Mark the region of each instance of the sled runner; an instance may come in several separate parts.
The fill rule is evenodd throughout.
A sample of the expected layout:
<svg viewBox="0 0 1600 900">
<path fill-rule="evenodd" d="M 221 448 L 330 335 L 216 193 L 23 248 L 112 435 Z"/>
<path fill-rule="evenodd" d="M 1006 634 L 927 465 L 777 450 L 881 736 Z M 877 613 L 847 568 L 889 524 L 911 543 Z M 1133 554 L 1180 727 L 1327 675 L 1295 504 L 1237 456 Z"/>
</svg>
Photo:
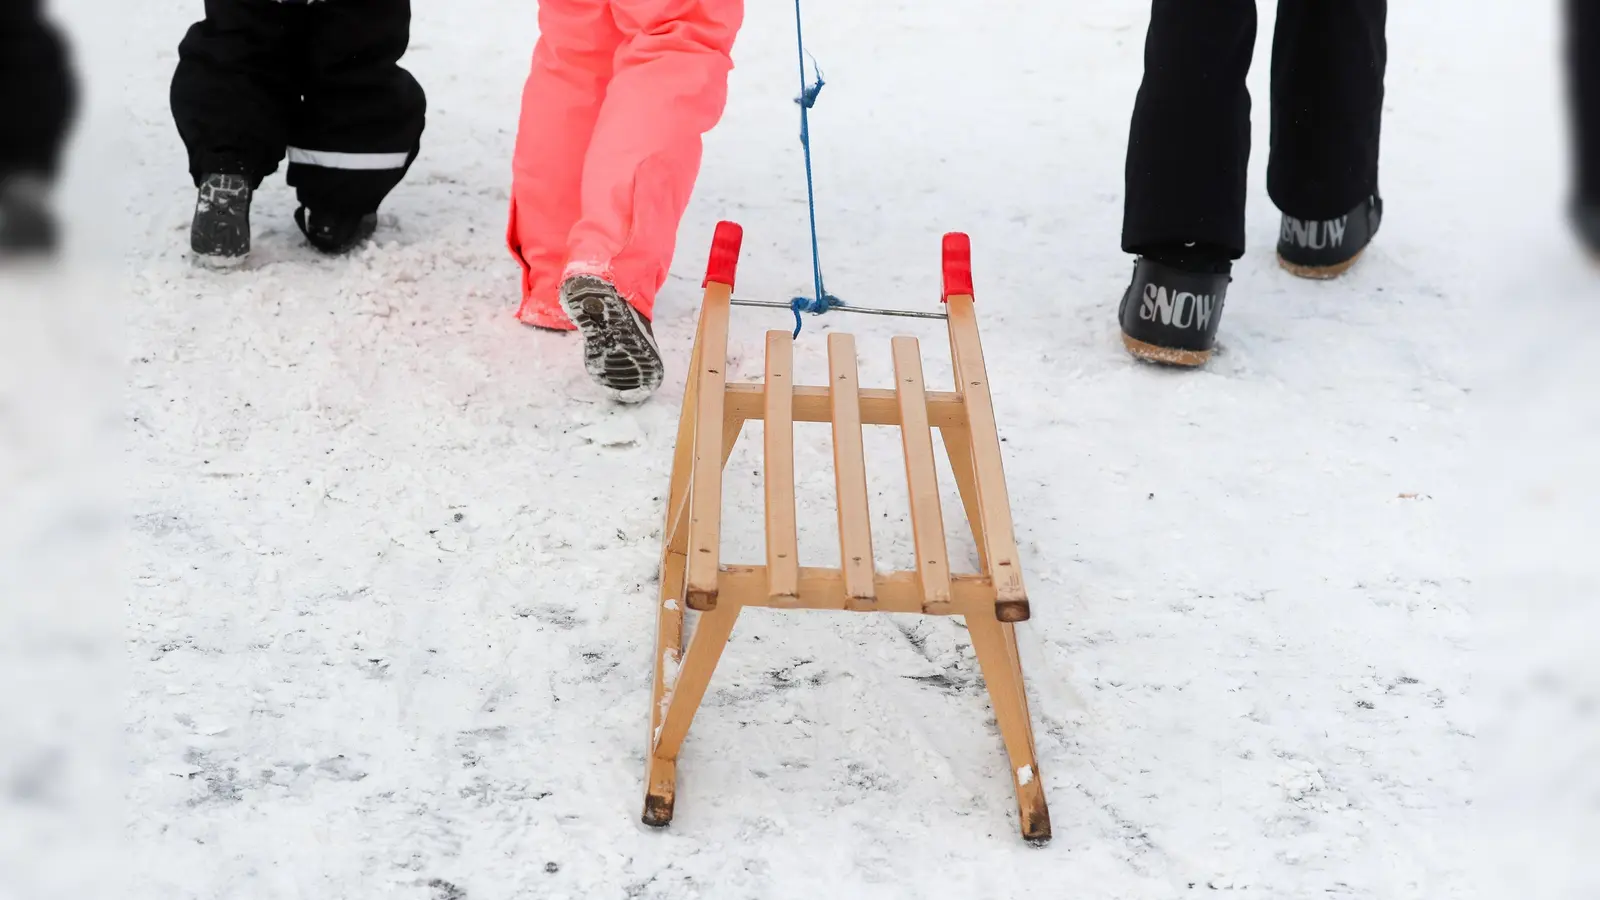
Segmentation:
<svg viewBox="0 0 1600 900">
<path fill-rule="evenodd" d="M 677 756 L 743 607 L 963 616 L 974 646 L 1010 763 L 1024 839 L 1043 843 L 1051 833 L 1014 629 L 1029 617 L 974 305 L 968 238 L 950 233 L 943 240 L 944 315 L 920 314 L 947 319 L 956 391 L 930 391 L 925 385 L 918 341 L 898 336 L 891 341 L 896 386 L 890 391 L 859 386 L 855 340 L 850 334 L 832 333 L 828 339 L 829 385 L 803 386 L 792 384 L 793 337 L 786 331 L 768 332 L 763 384 L 726 384 L 725 371 L 731 305 L 773 305 L 732 299 L 742 234 L 738 225 L 723 221 L 716 229 L 678 431 L 663 537 L 644 823 L 665 827 L 674 815 Z M 798 561 L 793 439 L 795 421 L 832 423 L 841 567 L 804 567 Z M 897 426 L 902 434 L 916 565 L 911 571 L 875 571 L 862 426 Z M 723 469 L 745 421 L 764 421 L 765 565 L 730 565 L 719 559 Z M 981 572 L 951 573 L 935 466 L 934 429 L 945 446 L 978 550 Z M 692 637 L 686 635 L 686 607 L 699 612 Z"/>
</svg>

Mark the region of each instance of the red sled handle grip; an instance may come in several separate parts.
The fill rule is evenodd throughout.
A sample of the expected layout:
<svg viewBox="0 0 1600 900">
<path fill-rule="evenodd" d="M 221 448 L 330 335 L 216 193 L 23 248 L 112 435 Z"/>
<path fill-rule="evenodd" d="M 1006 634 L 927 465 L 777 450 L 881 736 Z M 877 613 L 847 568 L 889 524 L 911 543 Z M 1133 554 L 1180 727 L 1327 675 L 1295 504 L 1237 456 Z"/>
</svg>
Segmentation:
<svg viewBox="0 0 1600 900">
<path fill-rule="evenodd" d="M 965 233 L 953 232 L 944 235 L 942 245 L 942 263 L 943 287 L 941 302 L 947 302 L 951 296 L 970 296 L 974 295 L 971 255 L 971 245 L 969 236 Z"/>
<path fill-rule="evenodd" d="M 713 283 L 721 284 L 733 288 L 741 250 L 743 233 L 740 225 L 730 221 L 720 221 L 716 227 L 713 239 L 703 287 Z"/>
</svg>

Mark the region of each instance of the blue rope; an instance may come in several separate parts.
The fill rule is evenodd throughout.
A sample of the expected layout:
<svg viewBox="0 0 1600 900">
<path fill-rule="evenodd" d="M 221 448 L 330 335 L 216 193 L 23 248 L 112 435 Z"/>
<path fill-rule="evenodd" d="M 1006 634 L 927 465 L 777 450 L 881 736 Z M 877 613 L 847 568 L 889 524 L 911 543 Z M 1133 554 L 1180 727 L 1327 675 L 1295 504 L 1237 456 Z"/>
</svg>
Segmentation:
<svg viewBox="0 0 1600 900">
<path fill-rule="evenodd" d="M 816 207 L 809 127 L 809 110 L 814 107 L 825 83 L 820 69 L 813 58 L 812 64 L 817 73 L 815 82 L 808 85 L 805 62 L 808 55 L 804 47 L 801 10 L 801 0 L 795 0 L 797 45 L 801 94 L 795 99 L 801 110 L 801 122 L 800 139 L 804 153 L 810 222 L 814 283 L 814 293 L 811 298 L 797 297 L 790 302 L 795 318 L 794 338 L 799 336 L 802 324 L 801 313 L 821 314 L 844 304 L 838 298 L 826 292 L 823 283 L 816 219 Z"/>
</svg>

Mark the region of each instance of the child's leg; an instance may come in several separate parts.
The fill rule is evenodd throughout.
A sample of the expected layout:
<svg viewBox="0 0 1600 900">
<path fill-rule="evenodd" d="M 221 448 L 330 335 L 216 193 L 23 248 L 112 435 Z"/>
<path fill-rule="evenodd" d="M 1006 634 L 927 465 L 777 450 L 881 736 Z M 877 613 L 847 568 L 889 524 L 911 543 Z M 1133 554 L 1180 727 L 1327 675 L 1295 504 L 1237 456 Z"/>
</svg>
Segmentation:
<svg viewBox="0 0 1600 900">
<path fill-rule="evenodd" d="M 522 303 L 517 317 L 528 325 L 569 331 L 573 326 L 559 305 L 559 287 L 567 259 L 568 238 L 580 214 L 580 190 L 584 160 L 612 71 L 612 60 L 623 37 L 613 22 L 608 0 L 543 0 L 539 4 L 540 35 L 524 91 L 513 165 L 512 203 L 507 238 L 510 249 L 523 268 Z"/>
<path fill-rule="evenodd" d="M 290 107 L 298 91 L 298 66 L 289 51 L 301 10 L 272 0 L 205 0 L 206 18 L 192 27 L 179 46 L 179 61 L 171 87 L 171 105 L 177 127 L 188 150 L 191 173 L 197 186 L 206 175 L 221 173 L 247 176 L 252 189 L 276 169 L 284 153 Z"/>
<path fill-rule="evenodd" d="M 569 272 L 605 276 L 646 318 L 652 314 L 655 296 L 667 276 L 675 246 L 676 234 L 698 174 L 703 136 L 720 119 L 726 100 L 731 48 L 743 17 L 743 0 L 611 0 L 612 13 L 624 39 L 615 57 L 615 68 L 584 164 L 581 216 L 569 240 Z"/>
<path fill-rule="evenodd" d="M 289 183 L 297 188 L 300 202 L 311 211 L 349 217 L 374 213 L 386 196 L 397 186 L 417 154 L 425 123 L 426 97 L 415 78 L 398 64 L 409 44 L 410 0 L 340 0 L 309 5 L 305 57 L 300 64 L 306 67 L 304 96 L 291 125 Z"/>
</svg>

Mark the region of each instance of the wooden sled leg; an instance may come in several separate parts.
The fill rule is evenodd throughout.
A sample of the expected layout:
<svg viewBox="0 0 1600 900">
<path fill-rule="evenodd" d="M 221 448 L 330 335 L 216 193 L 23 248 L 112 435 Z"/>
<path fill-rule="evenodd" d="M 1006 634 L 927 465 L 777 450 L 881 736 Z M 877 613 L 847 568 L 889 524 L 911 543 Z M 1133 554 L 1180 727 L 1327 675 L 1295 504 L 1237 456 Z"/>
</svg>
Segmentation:
<svg viewBox="0 0 1600 900">
<path fill-rule="evenodd" d="M 1035 842 L 1047 841 L 1050 836 L 1050 825 L 1037 763 L 1031 720 L 1015 633 L 1016 625 L 969 616 L 966 621 L 1005 741 L 1017 790 L 1024 837 Z M 941 433 L 978 551 L 982 571 L 988 573 L 982 518 L 967 429 L 960 427 L 945 427 Z M 1021 762 L 1012 738 L 1005 729 L 1002 706 L 1020 709 L 1020 728 L 1025 737 L 1025 759 Z M 997 679 L 990 675 L 991 666 L 1000 665 L 1009 670 L 1009 677 Z M 1026 765 L 1031 773 L 1031 782 L 1025 786 L 1017 774 Z"/>
<path fill-rule="evenodd" d="M 656 705 L 661 723 L 653 730 L 643 822 L 660 828 L 670 823 L 674 812 L 676 784 L 676 760 L 686 735 L 739 615 L 741 605 L 729 599 L 714 610 L 700 614 L 694 632 L 675 678 L 666 672 L 666 692 Z"/>
<path fill-rule="evenodd" d="M 692 377 L 686 387 L 680 418 L 664 526 L 663 554 L 660 568 L 657 616 L 657 638 L 653 664 L 654 673 L 649 721 L 647 789 L 645 823 L 664 826 L 670 821 L 675 790 L 676 761 L 657 762 L 653 750 L 656 736 L 664 715 L 668 673 L 676 670 L 683 656 L 688 542 L 688 515 L 699 380 Z M 741 431 L 744 419 L 727 415 L 724 420 L 721 463 L 725 467 Z M 697 371 L 701 352 L 702 319 L 691 356 L 690 373 Z"/>
<path fill-rule="evenodd" d="M 971 439 L 969 431 L 963 426 L 947 426 L 940 429 L 940 434 L 945 447 L 970 529 L 973 535 L 979 558 L 980 570 L 987 571 L 987 561 L 985 541 L 970 448 Z"/>
<path fill-rule="evenodd" d="M 645 822 L 662 825 L 670 820 L 675 781 L 675 766 L 659 767 L 652 756 L 653 737 L 660 724 L 667 674 L 681 657 L 684 622 L 684 589 L 686 582 L 687 529 L 684 525 L 689 490 L 694 436 L 694 411 L 696 407 L 697 381 L 692 375 L 698 368 L 703 320 L 698 325 L 691 356 L 690 374 L 681 407 L 664 522 L 663 547 L 659 576 L 657 615 L 657 637 L 653 659 L 653 679 L 647 743 L 646 803 Z M 652 793 L 658 790 L 665 791 L 664 820 L 652 823 Z"/>
<path fill-rule="evenodd" d="M 939 428 L 944 439 L 944 449 L 950 457 L 950 469 L 955 475 L 955 487 L 962 495 L 962 508 L 966 508 L 966 518 L 973 531 L 973 539 L 978 545 L 978 561 L 983 573 L 989 572 L 989 561 L 984 550 L 984 526 L 978 504 L 978 483 L 973 476 L 973 459 L 968 441 L 970 437 L 964 428 Z M 1006 654 L 1018 684 L 1022 684 L 1022 654 L 1016 645 L 1016 623 L 1001 621 L 1000 631 L 1005 637 Z M 1022 710 L 1031 716 L 1026 689 L 1022 694 Z M 1032 716 L 1027 721 L 1032 722 Z"/>
<path fill-rule="evenodd" d="M 672 672 L 681 658 L 684 621 L 682 589 L 685 584 L 683 560 L 679 558 L 675 564 L 677 589 L 662 589 L 667 598 L 658 610 L 657 649 L 655 658 L 650 723 L 650 741 L 647 747 L 646 793 L 643 820 L 648 826 L 666 826 L 671 820 L 675 795 L 676 775 L 675 760 L 659 760 L 654 753 L 654 736 L 661 727 Z"/>
<path fill-rule="evenodd" d="M 1029 619 L 1029 603 L 1023 587 L 992 401 L 973 300 L 970 247 L 965 235 L 947 234 L 943 245 L 944 290 L 956 387 L 964 400 L 965 423 L 941 430 L 967 517 L 978 548 L 981 566 L 997 594 L 994 610 L 965 617 L 1007 752 L 1017 796 L 1022 836 L 1034 844 L 1050 840 L 1051 827 L 1039 768 L 1013 623 Z"/>
<path fill-rule="evenodd" d="M 1016 661 L 1014 638 L 993 615 L 979 614 L 966 616 L 967 627 L 977 655 L 1008 756 L 1018 804 L 1022 836 L 1030 842 L 1043 843 L 1051 838 L 1051 826 L 1036 754 L 1024 687 Z"/>
<path fill-rule="evenodd" d="M 990 575 L 988 564 L 981 510 L 970 448 L 970 434 L 964 427 L 948 427 L 940 430 L 970 527 L 973 534 L 980 562 L 980 570 Z M 1018 681 L 1022 681 L 1020 658 L 1015 639 L 1015 623 L 1002 623 L 1002 629 L 1006 637 L 1008 649 Z"/>
<path fill-rule="evenodd" d="M 655 737 L 661 725 L 666 705 L 663 701 L 671 687 L 666 680 L 668 673 L 677 669 L 683 657 L 687 576 L 687 491 L 675 514 L 670 516 L 669 537 L 661 568 L 657 615 L 657 635 L 650 717 L 649 760 L 645 823 L 664 827 L 671 819 L 676 773 L 675 760 L 658 761 L 653 752 Z M 727 463 L 743 425 L 743 419 L 731 420 L 724 431 L 723 466 Z"/>
</svg>

